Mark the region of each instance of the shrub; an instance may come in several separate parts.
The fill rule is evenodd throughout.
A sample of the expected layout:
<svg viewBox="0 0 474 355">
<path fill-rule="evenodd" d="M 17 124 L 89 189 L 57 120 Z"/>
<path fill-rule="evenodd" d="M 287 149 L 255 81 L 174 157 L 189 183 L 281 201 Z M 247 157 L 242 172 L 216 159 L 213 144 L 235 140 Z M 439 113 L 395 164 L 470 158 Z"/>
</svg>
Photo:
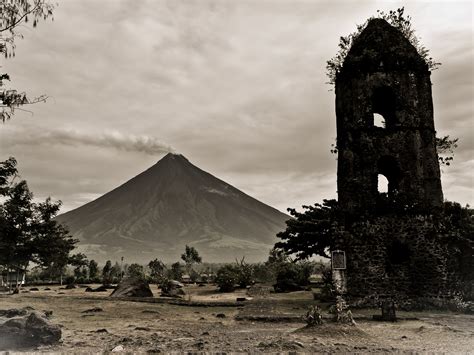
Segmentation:
<svg viewBox="0 0 474 355">
<path fill-rule="evenodd" d="M 322 316 L 322 310 L 317 306 L 311 306 L 310 308 L 304 317 L 305 322 L 306 322 L 308 327 L 314 326 L 316 325 L 320 325 L 323 323 Z"/>
<path fill-rule="evenodd" d="M 65 282 L 67 285 L 74 284 L 76 280 L 77 279 L 73 276 L 67 276 L 65 279 Z"/>
<path fill-rule="evenodd" d="M 240 288 L 245 288 L 250 285 L 255 283 L 254 276 L 254 267 L 244 261 L 243 257 L 240 262 L 236 260 L 236 264 L 235 269 L 237 273 L 237 282 Z"/>
<path fill-rule="evenodd" d="M 311 275 L 312 267 L 311 263 L 305 262 L 299 262 L 297 263 L 286 263 L 281 265 L 278 270 L 276 278 L 275 291 L 280 292 L 287 292 L 301 290 L 309 284 L 309 276 Z"/>
<path fill-rule="evenodd" d="M 225 265 L 217 271 L 217 275 L 215 281 L 218 287 L 220 292 L 231 292 L 235 290 L 235 286 L 238 282 L 238 276 L 239 272 L 234 265 Z"/>
</svg>

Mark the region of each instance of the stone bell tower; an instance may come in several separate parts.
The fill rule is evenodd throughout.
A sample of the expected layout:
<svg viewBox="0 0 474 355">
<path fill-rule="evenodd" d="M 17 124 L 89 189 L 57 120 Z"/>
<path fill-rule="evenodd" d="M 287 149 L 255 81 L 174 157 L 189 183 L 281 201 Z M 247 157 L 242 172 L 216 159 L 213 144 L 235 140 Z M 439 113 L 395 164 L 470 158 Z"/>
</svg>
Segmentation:
<svg viewBox="0 0 474 355">
<path fill-rule="evenodd" d="M 439 166 L 435 143 L 435 134 L 431 85 L 429 68 L 415 48 L 398 30 L 382 19 L 372 19 L 354 42 L 336 78 L 335 88 L 336 92 L 337 136 L 338 156 L 338 194 L 340 206 L 349 213 L 377 208 L 380 198 L 396 199 L 411 207 L 427 211 L 442 206 L 443 200 Z M 388 182 L 383 195 L 379 189 L 379 184 L 383 180 Z"/>
</svg>

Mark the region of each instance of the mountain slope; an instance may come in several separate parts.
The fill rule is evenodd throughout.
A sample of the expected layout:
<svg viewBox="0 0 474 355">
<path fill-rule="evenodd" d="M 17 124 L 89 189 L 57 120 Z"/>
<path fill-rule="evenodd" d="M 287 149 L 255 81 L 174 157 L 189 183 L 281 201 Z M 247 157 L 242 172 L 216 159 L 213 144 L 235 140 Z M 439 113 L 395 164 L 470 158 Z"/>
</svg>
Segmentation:
<svg viewBox="0 0 474 355">
<path fill-rule="evenodd" d="M 65 224 L 73 235 L 80 240 L 81 250 L 90 257 L 102 262 L 107 259 L 119 259 L 122 255 L 129 261 L 147 262 L 156 256 L 166 261 L 177 261 L 186 244 L 195 246 L 206 261 L 221 262 L 229 262 L 245 255 L 248 261 L 262 260 L 267 256 L 268 250 L 276 241 L 275 234 L 284 229 L 288 216 L 258 201 L 219 179 L 193 165 L 183 156 L 170 153 L 149 169 L 101 197 L 83 206 L 57 217 L 58 221 Z"/>
</svg>

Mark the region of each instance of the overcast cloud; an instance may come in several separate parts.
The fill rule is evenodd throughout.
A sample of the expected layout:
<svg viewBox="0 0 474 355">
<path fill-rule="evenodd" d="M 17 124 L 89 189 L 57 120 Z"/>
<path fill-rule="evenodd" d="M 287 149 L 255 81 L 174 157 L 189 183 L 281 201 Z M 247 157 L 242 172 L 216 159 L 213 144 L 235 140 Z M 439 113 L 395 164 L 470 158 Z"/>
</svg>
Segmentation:
<svg viewBox="0 0 474 355">
<path fill-rule="evenodd" d="M 46 94 L 51 97 L 46 103 L 32 106 L 33 114 L 18 112 L 13 119 L 0 127 L 0 161 L 14 155 L 18 159 L 20 171 L 38 198 L 50 197 L 64 201 L 63 211 L 76 207 L 107 192 L 156 163 L 166 152 L 174 150 L 186 156 L 194 164 L 264 202 L 282 210 L 336 197 L 336 161 L 329 148 L 335 139 L 334 93 L 326 83 L 325 62 L 336 53 L 339 37 L 353 31 L 356 24 L 375 14 L 377 9 L 389 10 L 402 6 L 402 2 L 356 1 L 228 1 L 62 0 L 55 12 L 55 22 L 41 22 L 36 30 L 23 29 L 25 39 L 17 42 L 16 58 L 2 61 L 3 70 L 9 73 L 16 88 L 28 91 L 31 96 Z M 449 134 L 461 138 L 453 166 L 443 169 L 443 186 L 445 198 L 465 203 L 473 203 L 473 56 L 472 2 L 443 2 L 409 1 L 406 8 L 420 37 L 435 59 L 444 64 L 432 75 L 436 126 L 439 135 Z"/>
</svg>

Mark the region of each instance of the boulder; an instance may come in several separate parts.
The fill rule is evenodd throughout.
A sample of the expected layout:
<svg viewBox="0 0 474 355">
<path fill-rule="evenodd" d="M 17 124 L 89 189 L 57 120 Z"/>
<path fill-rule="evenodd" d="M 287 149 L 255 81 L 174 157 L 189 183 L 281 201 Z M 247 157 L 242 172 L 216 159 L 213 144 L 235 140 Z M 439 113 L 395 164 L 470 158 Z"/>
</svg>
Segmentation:
<svg viewBox="0 0 474 355">
<path fill-rule="evenodd" d="M 159 296 L 166 297 L 181 298 L 185 293 L 183 289 L 184 285 L 178 281 L 174 280 L 165 280 L 160 284 L 161 290 L 161 295 Z"/>
<path fill-rule="evenodd" d="M 147 282 L 139 279 L 133 278 L 125 278 L 118 284 L 116 289 L 112 293 L 109 297 L 153 297 L 153 294 Z"/>
<path fill-rule="evenodd" d="M 44 315 L 34 311 L 24 316 L 10 319 L 0 325 L 0 350 L 14 349 L 34 347 L 41 345 L 51 345 L 57 343 L 61 338 L 61 330 L 59 326 L 51 323 L 48 320 Z"/>
<path fill-rule="evenodd" d="M 29 313 L 27 308 L 23 308 L 21 309 L 8 309 L 0 310 L 0 317 L 12 318 L 13 317 L 23 316 Z"/>
</svg>

